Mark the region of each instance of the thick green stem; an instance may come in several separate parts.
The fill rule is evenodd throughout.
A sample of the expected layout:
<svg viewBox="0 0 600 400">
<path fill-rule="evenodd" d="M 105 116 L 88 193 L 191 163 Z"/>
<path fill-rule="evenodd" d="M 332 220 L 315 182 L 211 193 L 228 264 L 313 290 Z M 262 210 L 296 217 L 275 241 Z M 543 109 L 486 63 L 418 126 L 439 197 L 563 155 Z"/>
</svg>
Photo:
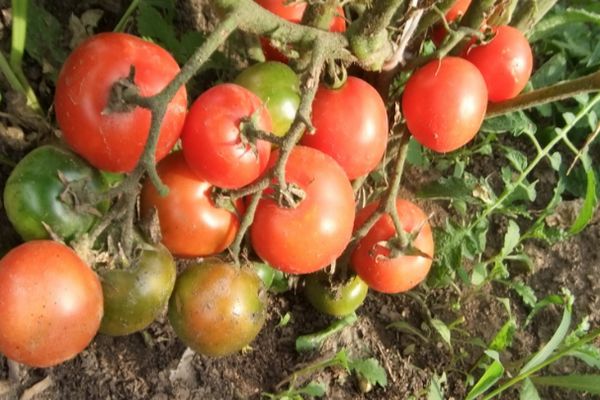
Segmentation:
<svg viewBox="0 0 600 400">
<path fill-rule="evenodd" d="M 511 21 L 511 25 L 523 32 L 527 32 L 541 20 L 557 2 L 557 0 L 523 0 L 516 10 Z"/>
<path fill-rule="evenodd" d="M 426 12 L 421 19 L 418 27 L 416 30 L 415 35 L 420 35 L 424 33 L 432 26 L 437 22 L 441 20 L 443 15 L 449 10 L 456 0 L 443 0 L 434 6 L 438 9 L 433 8 L 433 7 Z"/>
<path fill-rule="evenodd" d="M 539 89 L 519 95 L 515 98 L 499 103 L 493 103 L 489 105 L 485 118 L 490 118 L 504 114 L 534 107 L 548 103 L 569 98 L 579 94 L 591 92 L 600 91 L 600 70 L 589 75 L 572 80 L 559 83 L 555 85 Z"/>
</svg>

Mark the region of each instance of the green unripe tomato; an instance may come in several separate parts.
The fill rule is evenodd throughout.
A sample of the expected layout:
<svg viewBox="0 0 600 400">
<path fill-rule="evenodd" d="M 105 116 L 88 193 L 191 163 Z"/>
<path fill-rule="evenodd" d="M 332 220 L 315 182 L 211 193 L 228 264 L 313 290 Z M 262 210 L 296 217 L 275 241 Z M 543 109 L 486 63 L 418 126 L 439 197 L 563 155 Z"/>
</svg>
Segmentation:
<svg viewBox="0 0 600 400">
<path fill-rule="evenodd" d="M 104 314 L 100 328 L 101 333 L 113 336 L 127 335 L 142 330 L 152 323 L 165 308 L 175 285 L 176 273 L 176 263 L 166 247 L 160 244 L 155 245 L 143 244 L 141 253 L 139 257 L 130 268 L 109 270 L 100 274 L 104 298 Z"/>
<path fill-rule="evenodd" d="M 350 314 L 363 304 L 368 292 L 368 285 L 356 275 L 340 286 L 335 288 L 331 286 L 328 275 L 322 272 L 308 275 L 305 281 L 304 294 L 307 299 L 315 309 L 321 312 L 332 316 L 341 317 Z"/>
<path fill-rule="evenodd" d="M 296 115 L 300 102 L 299 83 L 299 79 L 295 72 L 288 66 L 282 63 L 270 61 L 253 65 L 241 72 L 239 76 L 235 79 L 234 83 L 244 87 L 258 96 L 265 104 L 271 116 L 273 132 L 275 135 L 282 136 L 288 131 Z"/>
<path fill-rule="evenodd" d="M 207 260 L 188 267 L 178 278 L 169 303 L 168 317 L 178 337 L 195 352 L 210 356 L 225 356 L 236 352 L 247 346 L 257 335 L 265 322 L 265 292 L 261 280 L 252 268 L 240 267 L 217 260 Z"/>
<path fill-rule="evenodd" d="M 43 224 L 48 225 L 51 230 L 61 238 L 68 241 L 89 231 L 98 219 L 97 212 L 104 213 L 108 207 L 108 201 L 103 201 L 95 206 L 95 211 L 78 203 L 83 199 L 76 200 L 70 193 L 80 191 L 95 197 L 100 195 L 109 187 L 100 172 L 69 150 L 49 145 L 44 145 L 33 150 L 20 161 L 9 176 L 4 191 L 4 206 L 8 217 L 15 229 L 25 241 L 51 238 Z"/>
</svg>

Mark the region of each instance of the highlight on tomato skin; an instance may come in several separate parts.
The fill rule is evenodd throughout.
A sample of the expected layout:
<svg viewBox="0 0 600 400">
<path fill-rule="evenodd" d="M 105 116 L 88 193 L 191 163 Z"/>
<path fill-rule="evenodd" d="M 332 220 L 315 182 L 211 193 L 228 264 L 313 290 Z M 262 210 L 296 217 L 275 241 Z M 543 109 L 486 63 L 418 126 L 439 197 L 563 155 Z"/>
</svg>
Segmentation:
<svg viewBox="0 0 600 400">
<path fill-rule="evenodd" d="M 71 249 L 65 245 L 49 240 L 33 240 L 15 247 L 0 260 L 0 353 L 17 362 L 33 367 L 45 368 L 59 364 L 76 356 L 88 346 L 98 331 L 103 314 L 103 294 L 99 278 L 93 270 Z"/>
<path fill-rule="evenodd" d="M 458 149 L 473 139 L 479 130 L 484 120 L 488 102 L 488 95 L 486 83 L 479 70 L 471 63 L 463 58 L 455 57 L 446 57 L 439 60 L 434 60 L 414 72 L 408 81 L 402 96 L 402 109 L 408 129 L 414 138 L 425 147 L 437 152 L 444 153 Z"/>
<path fill-rule="evenodd" d="M 233 242 L 239 226 L 239 219 L 235 212 L 222 208 L 217 207 L 212 198 L 213 186 L 205 180 L 198 177 L 187 164 L 181 151 L 173 153 L 157 164 L 157 171 L 163 183 L 170 188 L 168 195 L 163 197 L 158 192 L 148 177 L 143 183 L 140 199 L 141 212 L 143 216 L 149 216 L 153 208 L 157 210 L 162 236 L 162 243 L 168 248 L 170 252 L 179 257 L 190 258 L 213 255 L 222 252 Z M 234 204 L 241 216 L 244 211 L 243 202 L 239 200 Z"/>
<path fill-rule="evenodd" d="M 487 85 L 489 101 L 498 102 L 514 98 L 525 88 L 531 75 L 533 67 L 533 56 L 531 47 L 525 35 L 519 30 L 513 27 L 505 25 L 492 28 L 493 37 L 488 43 L 480 45 L 472 44 L 465 50 L 464 58 L 475 65 L 480 71 Z"/>
<path fill-rule="evenodd" d="M 417 234 L 412 242 L 412 246 L 430 257 L 418 255 L 401 255 L 390 259 L 390 249 L 381 246 L 381 242 L 391 239 L 395 234 L 395 228 L 391 217 L 387 214 L 381 216 L 366 236 L 359 241 L 351 256 L 351 266 L 361 278 L 371 289 L 385 293 L 396 293 L 405 292 L 413 288 L 425 279 L 431 267 L 434 254 L 434 241 L 432 231 L 427 216 L 420 207 L 410 201 L 402 199 L 397 199 L 396 206 L 400 220 L 405 231 L 410 235 Z M 379 202 L 373 202 L 358 212 L 355 223 L 356 228 L 360 227 L 378 207 Z"/>
</svg>

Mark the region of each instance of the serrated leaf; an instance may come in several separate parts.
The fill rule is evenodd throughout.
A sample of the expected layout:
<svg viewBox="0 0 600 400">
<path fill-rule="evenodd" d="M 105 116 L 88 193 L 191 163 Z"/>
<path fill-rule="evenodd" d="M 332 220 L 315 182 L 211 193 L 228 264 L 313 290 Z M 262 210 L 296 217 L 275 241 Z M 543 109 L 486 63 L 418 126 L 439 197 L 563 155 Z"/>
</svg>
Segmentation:
<svg viewBox="0 0 600 400">
<path fill-rule="evenodd" d="M 570 24 L 583 22 L 585 23 L 600 24 L 600 15 L 583 9 L 568 8 L 550 17 L 542 19 L 531 31 L 528 36 L 529 42 L 532 43 L 549 37 L 558 32 L 562 32 L 565 26 Z"/>
<path fill-rule="evenodd" d="M 538 301 L 534 291 L 531 287 L 519 281 L 513 281 L 510 285 L 513 290 L 515 290 L 525 304 L 532 308 L 536 305 L 537 301 Z"/>
<path fill-rule="evenodd" d="M 558 53 L 552 57 L 536 70 L 531 79 L 532 84 L 534 88 L 540 88 L 548 86 L 563 80 L 566 78 L 567 66 L 567 60 L 564 54 Z"/>
<path fill-rule="evenodd" d="M 505 153 L 505 156 L 514 168 L 519 172 L 523 172 L 527 167 L 528 163 L 527 156 L 523 153 L 513 148 L 502 146 Z"/>
<path fill-rule="evenodd" d="M 518 244 L 520 239 L 520 228 L 514 220 L 509 220 L 508 223 L 507 231 L 504 237 L 504 241 L 503 246 L 501 250 L 501 254 L 505 257 L 512 253 L 515 248 Z"/>
<path fill-rule="evenodd" d="M 447 379 L 444 372 L 440 378 L 435 373 L 429 386 L 427 397 L 427 400 L 444 400 L 444 393 L 442 387 L 442 385 L 446 383 Z"/>
<path fill-rule="evenodd" d="M 530 379 L 537 385 L 553 386 L 567 389 L 579 391 L 591 394 L 600 394 L 600 375 L 566 375 L 562 376 L 535 376 Z"/>
<path fill-rule="evenodd" d="M 442 321 L 434 318 L 430 322 L 432 326 L 437 332 L 439 335 L 448 346 L 452 347 L 451 338 L 451 332 L 447 325 Z"/>
<path fill-rule="evenodd" d="M 577 218 L 573 224 L 569 229 L 569 234 L 576 234 L 582 231 L 594 217 L 595 211 L 598 205 L 597 184 L 597 179 L 596 174 L 592 166 L 592 162 L 590 158 L 587 154 L 583 154 L 581 159 L 584 170 L 586 174 L 587 182 L 585 198 L 580 212 Z"/>
<path fill-rule="evenodd" d="M 501 328 L 496 334 L 493 340 L 490 342 L 489 349 L 500 352 L 504 350 L 511 345 L 517 325 L 515 320 L 511 317 Z"/>
<path fill-rule="evenodd" d="M 482 376 L 467 395 L 465 400 L 472 400 L 485 392 L 499 380 L 503 376 L 504 372 L 504 368 L 502 364 L 498 361 L 494 360 L 486 369 Z"/>
<path fill-rule="evenodd" d="M 516 136 L 524 133 L 535 134 L 537 127 L 524 112 L 520 111 L 491 118 L 485 120 L 481 128 L 483 132 L 500 134 L 509 132 Z"/>
<path fill-rule="evenodd" d="M 475 200 L 472 195 L 476 182 L 472 181 L 468 181 L 462 178 L 452 177 L 448 178 L 444 178 L 426 185 L 417 192 L 417 197 L 425 199 L 434 199 L 459 200 L 466 201 L 471 203 Z"/>
<path fill-rule="evenodd" d="M 519 392 L 519 400 L 541 400 L 539 394 L 532 381 L 528 378 L 526 378 L 523 382 L 523 383 Z"/>
<path fill-rule="evenodd" d="M 372 385 L 378 385 L 384 388 L 387 384 L 387 375 L 385 369 L 379 364 L 378 360 L 373 358 L 369 358 L 365 360 L 355 360 L 349 362 L 349 366 L 350 370 L 358 374 L 368 381 Z"/>
<path fill-rule="evenodd" d="M 324 396 L 327 392 L 327 387 L 324 383 L 318 382 L 311 382 L 301 388 L 296 390 L 297 393 L 302 394 L 309 396 L 316 397 L 320 397 Z"/>
</svg>

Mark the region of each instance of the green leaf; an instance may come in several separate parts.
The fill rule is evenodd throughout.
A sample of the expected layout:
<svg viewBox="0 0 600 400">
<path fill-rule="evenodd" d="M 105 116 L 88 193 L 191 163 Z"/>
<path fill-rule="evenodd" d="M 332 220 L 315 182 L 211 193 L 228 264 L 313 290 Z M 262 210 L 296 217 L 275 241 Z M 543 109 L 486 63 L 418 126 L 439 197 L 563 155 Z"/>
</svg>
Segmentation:
<svg viewBox="0 0 600 400">
<path fill-rule="evenodd" d="M 387 375 L 385 369 L 379 364 L 378 360 L 373 358 L 369 358 L 365 360 L 354 360 L 349 362 L 349 366 L 350 370 L 359 375 L 365 379 L 372 385 L 378 385 L 384 388 L 387 384 Z"/>
<path fill-rule="evenodd" d="M 327 338 L 340 331 L 344 328 L 356 322 L 358 317 L 353 313 L 340 319 L 336 320 L 327 328 L 321 331 L 310 334 L 299 336 L 296 340 L 295 346 L 297 352 L 304 352 L 316 350 L 320 347 Z"/>
<path fill-rule="evenodd" d="M 438 333 L 443 340 L 448 344 L 448 346 L 452 347 L 451 340 L 451 332 L 447 325 L 442 321 L 434 318 L 430 322 L 433 327 Z"/>
<path fill-rule="evenodd" d="M 503 246 L 501 250 L 501 254 L 505 257 L 511 254 L 515 248 L 518 244 L 520 239 L 520 228 L 514 220 L 509 220 L 506 234 L 505 234 Z"/>
<path fill-rule="evenodd" d="M 498 360 L 494 360 L 486 369 L 482 376 L 467 395 L 466 400 L 472 400 L 484 393 L 491 387 L 503 376 L 504 372 L 504 367 Z"/>
<path fill-rule="evenodd" d="M 446 374 L 444 372 L 440 378 L 435 373 L 433 376 L 429 387 L 427 396 L 427 400 L 444 400 L 444 393 L 442 387 L 447 381 Z"/>
<path fill-rule="evenodd" d="M 541 400 L 538 392 L 532 381 L 527 377 L 523 382 L 523 383 L 519 392 L 519 400 Z"/>
<path fill-rule="evenodd" d="M 544 19 L 537 24 L 531 31 L 528 36 L 529 42 L 532 43 L 549 37 L 558 32 L 561 32 L 565 25 L 576 23 L 585 23 L 600 24 L 600 14 L 593 13 L 585 10 L 569 8 L 555 15 Z"/>
<path fill-rule="evenodd" d="M 318 382 L 310 382 L 305 386 L 295 391 L 299 394 L 303 394 L 309 396 L 316 397 L 320 397 L 324 396 L 327 392 L 327 387 L 325 384 Z"/>
<path fill-rule="evenodd" d="M 560 323 L 557 329 L 549 341 L 523 366 L 519 373 L 520 376 L 531 371 L 549 358 L 562 342 L 568 332 L 571 322 L 573 298 L 571 294 L 565 291 L 565 297 L 563 315 Z"/>
<path fill-rule="evenodd" d="M 531 79 L 532 84 L 534 88 L 540 88 L 548 86 L 563 80 L 566 78 L 567 66 L 567 61 L 565 55 L 560 52 L 552 57 L 536 70 Z"/>
<path fill-rule="evenodd" d="M 581 158 L 582 164 L 586 173 L 587 181 L 587 188 L 585 197 L 581 211 L 574 223 L 569 229 L 569 234 L 576 234 L 582 231 L 594 217 L 595 211 L 598 205 L 597 186 L 597 179 L 596 174 L 592 166 L 592 162 L 590 158 L 587 154 L 583 154 Z"/>
<path fill-rule="evenodd" d="M 55 79 L 61 66 L 68 55 L 68 49 L 65 47 L 63 37 L 63 24 L 55 17 L 35 1 L 30 1 L 27 17 L 27 35 L 25 51 L 42 66 L 46 67 L 48 73 Z"/>
<path fill-rule="evenodd" d="M 529 286 L 519 281 L 513 281 L 510 283 L 510 287 L 517 292 L 517 293 L 521 298 L 524 303 L 525 304 L 533 309 L 538 301 L 536 294 L 533 289 Z"/>
<path fill-rule="evenodd" d="M 531 378 L 534 383 L 538 385 L 552 386 L 557 387 L 584 392 L 591 394 L 596 394 L 600 395 L 600 375 L 566 375 L 562 376 L 537 376 Z"/>
<path fill-rule="evenodd" d="M 515 136 L 517 136 L 524 133 L 535 134 L 537 127 L 524 112 L 521 111 L 507 114 L 484 120 L 481 130 L 487 133 L 496 133 L 500 134 L 510 132 Z"/>
<path fill-rule="evenodd" d="M 502 148 L 504 152 L 506 157 L 513 167 L 519 172 L 523 172 L 527 168 L 528 162 L 526 155 L 520 151 L 510 147 L 503 146 Z"/>
<path fill-rule="evenodd" d="M 568 352 L 567 355 L 574 357 L 582 361 L 589 366 L 600 370 L 600 349 L 593 345 L 586 344 Z"/>
<path fill-rule="evenodd" d="M 477 286 L 481 284 L 485 281 L 488 276 L 488 272 L 485 263 L 477 263 L 473 268 L 471 276 L 470 281 L 471 284 Z"/>
<path fill-rule="evenodd" d="M 277 323 L 277 327 L 282 327 L 288 325 L 291 319 L 291 315 L 292 316 L 290 312 L 286 312 L 281 318 L 278 324 Z"/>
<path fill-rule="evenodd" d="M 425 155 L 423 148 L 418 142 L 411 137 L 408 147 L 406 160 L 410 164 L 415 166 L 424 167 L 429 165 L 429 161 Z"/>
<path fill-rule="evenodd" d="M 517 325 L 515 320 L 511 317 L 500 329 L 496 334 L 492 341 L 490 342 L 489 349 L 499 352 L 504 350 L 511 345 Z"/>
<path fill-rule="evenodd" d="M 417 193 L 417 197 L 425 199 L 435 199 L 460 200 L 472 203 L 476 201 L 472 194 L 475 187 L 476 182 L 472 180 L 467 180 L 457 177 L 451 177 L 449 178 L 444 178 L 428 184 L 421 188 Z"/>
</svg>

